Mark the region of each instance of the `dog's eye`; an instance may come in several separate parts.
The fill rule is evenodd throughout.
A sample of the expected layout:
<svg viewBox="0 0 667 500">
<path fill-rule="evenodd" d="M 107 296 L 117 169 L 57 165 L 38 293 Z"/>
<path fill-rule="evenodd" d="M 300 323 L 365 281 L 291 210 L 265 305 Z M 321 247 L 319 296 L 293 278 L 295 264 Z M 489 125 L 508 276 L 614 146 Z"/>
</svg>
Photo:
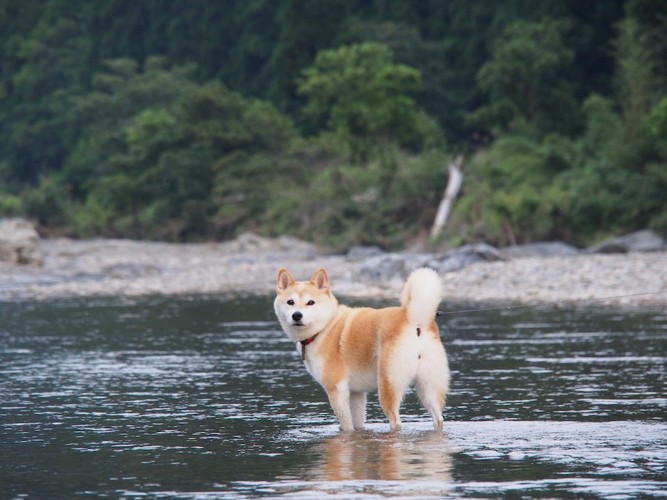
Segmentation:
<svg viewBox="0 0 667 500">
<path fill-rule="evenodd" d="M 294 303 L 294 300 L 291 299 L 287 301 L 287 304 L 291 306 L 294 305 L 295 301 Z"/>
<path fill-rule="evenodd" d="M 307 303 L 308 306 L 311 306 L 315 304 L 315 301 L 313 300 L 309 300 Z"/>
</svg>

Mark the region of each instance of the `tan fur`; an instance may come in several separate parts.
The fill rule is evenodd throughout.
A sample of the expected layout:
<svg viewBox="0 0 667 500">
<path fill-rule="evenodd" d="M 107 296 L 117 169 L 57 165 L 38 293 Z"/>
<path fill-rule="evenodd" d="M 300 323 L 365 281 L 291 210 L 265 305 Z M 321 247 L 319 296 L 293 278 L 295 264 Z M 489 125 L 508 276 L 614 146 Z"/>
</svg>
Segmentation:
<svg viewBox="0 0 667 500">
<path fill-rule="evenodd" d="M 277 292 L 274 309 L 284 331 L 296 343 L 298 351 L 305 353 L 305 366 L 311 374 L 325 389 L 342 429 L 346 431 L 364 427 L 366 393 L 378 388 L 380 403 L 394 431 L 400 429 L 399 405 L 408 387 L 414 384 L 422 402 L 431 415 L 436 429 L 442 429 L 443 422 L 442 415 L 449 383 L 449 374 L 446 355 L 434 317 L 442 292 L 441 282 L 434 271 L 423 269 L 415 271 L 408 280 L 402 295 L 402 306 L 379 309 L 367 308 L 351 308 L 339 304 L 329 288 L 328 276 L 324 269 L 317 270 L 309 282 L 296 282 L 285 268 L 278 272 Z M 313 338 L 312 342 L 304 347 L 300 342 Z"/>
</svg>

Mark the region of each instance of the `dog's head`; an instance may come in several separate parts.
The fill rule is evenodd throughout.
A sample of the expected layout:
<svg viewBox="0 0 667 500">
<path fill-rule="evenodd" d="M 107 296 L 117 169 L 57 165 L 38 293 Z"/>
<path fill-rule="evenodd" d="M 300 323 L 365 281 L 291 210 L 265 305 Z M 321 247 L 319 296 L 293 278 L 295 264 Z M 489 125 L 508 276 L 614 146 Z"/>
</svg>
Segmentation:
<svg viewBox="0 0 667 500">
<path fill-rule="evenodd" d="M 324 269 L 317 270 L 313 275 L 310 281 L 296 282 L 287 269 L 281 269 L 278 274 L 277 285 L 277 294 L 274 303 L 274 309 L 281 326 L 290 339 L 296 342 L 307 339 L 322 331 L 333 318 L 336 313 L 338 303 L 330 290 L 328 276 Z"/>
</svg>

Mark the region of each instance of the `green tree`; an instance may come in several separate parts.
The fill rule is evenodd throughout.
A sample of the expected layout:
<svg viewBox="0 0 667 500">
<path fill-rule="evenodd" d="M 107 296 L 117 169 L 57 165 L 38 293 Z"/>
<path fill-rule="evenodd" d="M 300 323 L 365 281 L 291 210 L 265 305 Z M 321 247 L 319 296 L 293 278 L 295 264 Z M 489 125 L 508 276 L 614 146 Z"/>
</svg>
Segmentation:
<svg viewBox="0 0 667 500">
<path fill-rule="evenodd" d="M 177 96 L 158 106 L 155 100 L 145 100 L 135 93 L 138 102 L 143 102 L 123 124 L 118 132 L 97 142 L 93 140 L 83 142 L 78 156 L 83 159 L 97 158 L 103 163 L 96 169 L 97 175 L 88 179 L 86 196 L 76 222 L 81 232 L 172 240 L 193 239 L 216 236 L 229 236 L 259 216 L 265 205 L 274 174 L 270 159 L 290 144 L 294 135 L 292 124 L 268 104 L 246 99 L 215 81 L 200 86 L 186 80 Z M 116 91 L 121 95 L 131 95 L 140 88 L 147 89 L 161 81 L 168 71 L 157 70 L 133 77 Z"/>
<path fill-rule="evenodd" d="M 645 42 L 645 48 L 652 62 L 657 77 L 661 80 L 663 85 L 667 82 L 667 48 L 667 4 L 661 0 L 628 0 L 625 4 L 626 15 L 637 23 L 638 29 Z"/>
<path fill-rule="evenodd" d="M 331 132 L 343 143 L 353 160 L 363 160 L 368 158 L 379 148 L 386 148 L 389 143 L 416 150 L 441 144 L 440 132 L 434 121 L 418 108 L 410 94 L 418 90 L 421 83 L 419 72 L 411 67 L 393 62 L 391 53 L 386 47 L 376 43 L 369 42 L 320 52 L 313 66 L 305 70 L 299 84 L 299 92 L 308 100 L 302 112 L 321 127 Z"/>
<path fill-rule="evenodd" d="M 648 140 L 650 136 L 647 121 L 651 111 L 658 101 L 658 88 L 656 76 L 656 66 L 651 52 L 648 48 L 648 39 L 642 32 L 638 23 L 632 17 L 628 17 L 619 24 L 619 34 L 616 44 L 616 81 L 618 89 L 618 99 L 620 106 L 620 112 L 623 118 L 623 142 L 631 157 L 619 160 L 623 163 L 641 162 L 641 156 L 645 155 L 651 147 Z"/>
<path fill-rule="evenodd" d="M 540 22 L 517 21 L 508 26 L 494 45 L 492 58 L 480 70 L 477 77 L 479 87 L 489 95 L 489 103 L 476 111 L 472 118 L 476 123 L 496 132 L 520 131 L 539 138 L 549 131 L 573 132 L 576 123 L 577 109 L 572 87 L 567 77 L 573 58 L 573 51 L 565 45 L 563 37 L 569 23 L 557 20 L 544 20 Z"/>
<path fill-rule="evenodd" d="M 302 70 L 310 65 L 318 52 L 332 46 L 335 42 L 340 26 L 347 15 L 352 2 L 348 0 L 287 0 L 280 3 L 281 7 L 277 17 L 280 32 L 269 66 L 274 76 L 273 83 L 270 87 L 270 97 L 280 108 L 296 115 L 300 104 L 297 92 L 297 81 Z"/>
<path fill-rule="evenodd" d="M 90 38 L 86 37 L 81 17 L 75 13 L 77 5 L 62 6 L 58 3 L 47 6 L 41 19 L 28 34 L 12 37 L 4 48 L 3 56 L 8 74 L 4 75 L 4 92 L 6 99 L 1 108 L 0 146 L 3 153 L 4 177 L 10 183 L 18 185 L 35 185 L 40 176 L 56 170 L 60 167 L 75 139 L 73 130 L 67 126 L 68 100 L 71 96 L 80 94 L 85 87 L 87 72 L 86 60 L 91 50 Z"/>
<path fill-rule="evenodd" d="M 614 44 L 616 67 L 615 80 L 616 98 L 608 98 L 597 95 L 590 96 L 583 105 L 587 120 L 586 132 L 578 142 L 579 152 L 575 161 L 580 167 L 562 178 L 568 194 L 564 201 L 570 223 L 582 233 L 594 234 L 626 231 L 650 226 L 662 232 L 667 232 L 667 211 L 664 201 L 667 197 L 667 157 L 663 156 L 664 138 L 661 134 L 662 97 L 658 76 L 661 70 L 654 57 L 650 39 L 633 16 L 627 16 L 618 26 L 618 37 Z"/>
<path fill-rule="evenodd" d="M 644 168 L 656 155 L 655 137 L 651 132 L 651 116 L 658 107 L 662 96 L 657 76 L 658 68 L 650 50 L 647 38 L 633 18 L 629 17 L 618 24 L 618 37 L 614 45 L 615 49 L 616 70 L 614 80 L 616 95 L 612 97 L 605 97 L 595 94 L 589 97 L 583 105 L 587 124 L 582 143 L 584 159 L 600 159 L 614 168 L 630 169 L 642 172 Z"/>
<path fill-rule="evenodd" d="M 85 197 L 90 179 L 97 178 L 108 173 L 108 159 L 125 146 L 126 126 L 138 115 L 148 109 L 167 108 L 181 96 L 192 91 L 197 86 L 193 80 L 195 68 L 191 65 L 167 68 L 164 57 L 150 57 L 141 68 L 135 60 L 125 58 L 106 61 L 104 70 L 95 74 L 92 79 L 91 90 L 83 95 L 73 97 L 68 100 L 68 128 L 79 131 L 77 143 L 73 146 L 64 162 L 60 175 L 76 201 Z"/>
</svg>

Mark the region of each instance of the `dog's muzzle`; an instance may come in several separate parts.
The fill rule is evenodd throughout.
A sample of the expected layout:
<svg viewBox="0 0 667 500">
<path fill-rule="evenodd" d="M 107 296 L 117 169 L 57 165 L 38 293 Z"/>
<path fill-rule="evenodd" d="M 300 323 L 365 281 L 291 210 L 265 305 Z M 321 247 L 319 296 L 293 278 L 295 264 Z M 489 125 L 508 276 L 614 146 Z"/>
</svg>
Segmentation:
<svg viewBox="0 0 667 500">
<path fill-rule="evenodd" d="M 302 326 L 301 321 L 303 317 L 303 315 L 301 312 L 297 311 L 292 314 L 292 321 L 293 319 L 295 325 L 298 326 Z"/>
</svg>

